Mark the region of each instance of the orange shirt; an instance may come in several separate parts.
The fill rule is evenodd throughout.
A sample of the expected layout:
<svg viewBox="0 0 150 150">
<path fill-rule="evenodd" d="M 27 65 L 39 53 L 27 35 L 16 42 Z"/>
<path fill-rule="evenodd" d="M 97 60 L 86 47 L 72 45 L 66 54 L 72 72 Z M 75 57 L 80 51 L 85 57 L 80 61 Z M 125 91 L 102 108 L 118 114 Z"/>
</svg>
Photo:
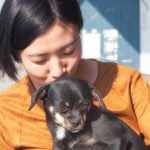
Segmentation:
<svg viewBox="0 0 150 150">
<path fill-rule="evenodd" d="M 43 109 L 42 105 L 42 101 L 38 101 L 38 102 L 31 111 L 27 111 L 30 104 L 33 91 L 29 78 L 26 76 L 15 84 L 0 94 L 0 150 L 13 150 L 19 148 L 26 150 L 34 150 L 32 149 L 41 150 L 43 149 L 48 150 L 52 150 L 52 139 L 46 124 L 46 118 Z M 133 69 L 124 66 L 111 63 L 106 63 L 98 62 L 99 70 L 95 86 L 103 96 L 107 109 L 115 113 L 118 117 L 129 125 L 133 129 L 139 134 L 143 136 L 146 144 L 150 146 L 150 88 L 142 75 Z M 94 103 L 98 103 L 95 100 Z"/>
</svg>

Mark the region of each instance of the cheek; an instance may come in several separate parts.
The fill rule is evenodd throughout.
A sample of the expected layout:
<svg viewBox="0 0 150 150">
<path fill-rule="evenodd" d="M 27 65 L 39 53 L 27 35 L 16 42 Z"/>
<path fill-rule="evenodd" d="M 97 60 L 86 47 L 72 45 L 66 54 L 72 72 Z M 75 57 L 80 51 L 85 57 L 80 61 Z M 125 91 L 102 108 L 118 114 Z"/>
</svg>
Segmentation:
<svg viewBox="0 0 150 150">
<path fill-rule="evenodd" d="M 22 63 L 24 67 L 24 68 L 29 75 L 37 76 L 38 77 L 42 77 L 46 75 L 46 67 L 44 66 L 38 66 L 31 63 L 33 62 L 26 61 L 22 62 Z"/>
<path fill-rule="evenodd" d="M 30 75 L 40 76 L 44 74 L 45 72 L 45 68 L 47 67 L 35 65 L 26 55 L 27 54 L 21 53 L 20 56 L 21 62 L 24 67 L 24 68 L 29 75 L 32 74 Z"/>
<path fill-rule="evenodd" d="M 23 59 L 22 61 L 22 65 L 23 65 L 25 70 L 34 84 L 34 86 L 39 87 L 43 85 L 43 82 L 44 84 L 47 77 L 47 73 L 48 74 L 46 71 L 46 67 L 44 66 L 38 66 L 34 64 L 30 61 L 27 59 Z"/>
</svg>

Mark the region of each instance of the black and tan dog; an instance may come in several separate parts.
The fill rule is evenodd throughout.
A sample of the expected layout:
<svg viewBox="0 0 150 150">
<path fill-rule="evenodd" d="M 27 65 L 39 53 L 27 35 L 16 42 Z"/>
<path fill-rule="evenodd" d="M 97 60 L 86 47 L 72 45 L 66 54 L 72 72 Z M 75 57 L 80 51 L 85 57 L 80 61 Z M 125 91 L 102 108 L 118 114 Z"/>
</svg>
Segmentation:
<svg viewBox="0 0 150 150">
<path fill-rule="evenodd" d="M 48 127 L 52 135 L 54 143 L 53 150 L 145 150 L 147 149 L 142 139 L 131 129 L 124 123 L 118 119 L 111 113 L 107 111 L 99 94 L 90 84 L 83 80 L 71 77 L 66 77 L 55 81 L 40 88 L 34 93 L 32 99 L 31 104 L 29 110 L 35 105 L 38 99 L 44 100 L 44 107 L 46 114 Z M 101 105 L 101 109 L 95 107 L 92 103 L 93 95 L 97 97 Z"/>
</svg>

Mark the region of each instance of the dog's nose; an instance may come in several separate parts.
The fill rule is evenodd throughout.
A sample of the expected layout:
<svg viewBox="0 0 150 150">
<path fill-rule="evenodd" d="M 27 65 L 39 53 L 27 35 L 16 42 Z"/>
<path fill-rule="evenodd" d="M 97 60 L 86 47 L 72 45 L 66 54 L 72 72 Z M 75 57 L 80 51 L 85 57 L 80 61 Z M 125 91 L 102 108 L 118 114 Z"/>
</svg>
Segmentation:
<svg viewBox="0 0 150 150">
<path fill-rule="evenodd" d="M 81 121 L 82 120 L 77 120 L 79 121 L 72 122 L 72 124 L 74 128 L 80 125 Z"/>
</svg>

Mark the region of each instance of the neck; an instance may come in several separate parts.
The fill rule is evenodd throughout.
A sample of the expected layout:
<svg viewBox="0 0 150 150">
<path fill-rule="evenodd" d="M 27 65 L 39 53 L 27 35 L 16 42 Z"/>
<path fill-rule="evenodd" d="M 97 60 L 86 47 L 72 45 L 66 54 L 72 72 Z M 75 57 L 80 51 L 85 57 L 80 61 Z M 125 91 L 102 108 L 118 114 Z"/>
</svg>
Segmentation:
<svg viewBox="0 0 150 150">
<path fill-rule="evenodd" d="M 81 61 L 79 65 L 79 67 L 75 75 L 75 76 L 85 80 L 92 84 L 94 84 L 97 78 L 98 74 L 98 66 L 96 61 L 87 59 L 81 59 Z"/>
</svg>

